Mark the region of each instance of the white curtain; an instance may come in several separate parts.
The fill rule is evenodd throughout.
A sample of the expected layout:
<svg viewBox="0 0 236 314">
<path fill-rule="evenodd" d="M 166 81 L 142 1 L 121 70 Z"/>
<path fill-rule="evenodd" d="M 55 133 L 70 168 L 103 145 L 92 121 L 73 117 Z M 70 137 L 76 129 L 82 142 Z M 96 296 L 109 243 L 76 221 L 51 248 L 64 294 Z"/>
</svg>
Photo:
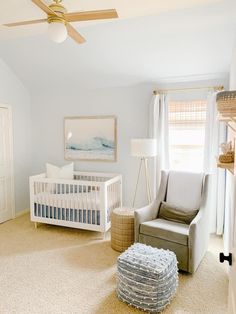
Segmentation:
<svg viewBox="0 0 236 314">
<path fill-rule="evenodd" d="M 161 169 L 169 169 L 169 141 L 168 110 L 168 99 L 167 95 L 163 94 L 155 94 L 152 98 L 149 109 L 149 137 L 157 139 L 157 155 L 154 159 L 153 166 L 154 170 L 153 181 L 153 194 L 155 199 L 156 194 L 160 181 Z"/>
<path fill-rule="evenodd" d="M 226 178 L 225 171 L 217 169 L 216 158 L 220 153 L 219 146 L 221 143 L 226 141 L 227 133 L 225 124 L 221 123 L 217 120 L 216 93 L 210 93 L 208 96 L 206 125 L 205 136 L 204 163 L 204 171 L 210 174 L 211 178 L 209 188 L 209 210 L 211 210 L 211 232 L 219 235 L 223 234 L 224 223 L 225 203 L 225 190 Z"/>
</svg>

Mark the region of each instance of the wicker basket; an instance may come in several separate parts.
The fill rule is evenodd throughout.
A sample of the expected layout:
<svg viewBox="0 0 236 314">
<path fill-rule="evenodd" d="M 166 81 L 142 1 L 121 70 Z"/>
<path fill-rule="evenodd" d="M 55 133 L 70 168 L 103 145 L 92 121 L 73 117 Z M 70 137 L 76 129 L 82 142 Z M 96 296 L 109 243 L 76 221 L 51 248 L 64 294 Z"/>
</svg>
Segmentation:
<svg viewBox="0 0 236 314">
<path fill-rule="evenodd" d="M 234 161 L 234 151 L 231 151 L 225 154 L 221 154 L 219 157 L 219 161 L 222 163 L 233 163 Z"/>
<path fill-rule="evenodd" d="M 111 219 L 111 247 L 117 251 L 121 252 L 125 251 L 128 247 L 134 243 L 134 209 L 125 207 L 121 208 L 117 208 L 112 212 Z"/>
<path fill-rule="evenodd" d="M 217 108 L 220 113 L 225 117 L 235 115 L 236 117 L 236 91 L 225 91 L 223 92 L 219 92 L 217 95 L 216 101 L 217 103 Z"/>
</svg>

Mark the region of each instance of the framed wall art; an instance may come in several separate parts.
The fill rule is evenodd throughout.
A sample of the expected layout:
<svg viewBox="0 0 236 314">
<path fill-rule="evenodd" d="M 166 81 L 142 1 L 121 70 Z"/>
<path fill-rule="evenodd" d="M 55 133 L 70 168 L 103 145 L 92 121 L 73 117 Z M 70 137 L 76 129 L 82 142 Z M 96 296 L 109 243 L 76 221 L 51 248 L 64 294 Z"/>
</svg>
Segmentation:
<svg viewBox="0 0 236 314">
<path fill-rule="evenodd" d="M 66 117 L 64 122 L 65 124 L 65 160 L 103 161 L 107 161 L 112 162 L 116 161 L 117 155 L 117 118 L 114 116 L 82 116 L 80 117 Z"/>
</svg>

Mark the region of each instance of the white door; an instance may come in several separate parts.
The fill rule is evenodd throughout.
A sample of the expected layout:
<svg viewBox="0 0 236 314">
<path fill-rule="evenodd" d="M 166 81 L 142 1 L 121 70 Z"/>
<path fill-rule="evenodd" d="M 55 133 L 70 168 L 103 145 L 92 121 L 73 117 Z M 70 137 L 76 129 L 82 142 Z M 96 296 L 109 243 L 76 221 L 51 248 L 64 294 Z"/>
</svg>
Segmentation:
<svg viewBox="0 0 236 314">
<path fill-rule="evenodd" d="M 236 314 L 236 175 L 235 175 L 231 177 L 232 181 L 232 185 L 231 196 L 232 196 L 230 204 L 230 217 L 229 221 L 230 221 L 229 227 L 230 231 L 229 239 L 230 241 L 229 250 L 229 254 L 232 254 L 232 266 L 230 266 L 229 273 L 229 314 Z M 236 168 L 235 166 L 235 170 L 236 172 Z"/>
<path fill-rule="evenodd" d="M 0 103 L 0 223 L 1 223 L 10 219 L 13 218 L 14 212 L 14 199 L 13 178 L 13 167 L 12 138 L 12 130 L 11 111 L 9 107 L 3 106 L 2 107 Z"/>
<path fill-rule="evenodd" d="M 231 264 L 229 267 L 228 273 L 229 277 L 229 285 L 228 314 L 236 314 L 236 165 L 235 163 L 234 175 L 227 171 L 227 180 L 226 203 L 225 223 L 224 238 L 224 256 L 222 256 L 222 260 L 226 260 L 224 261 Z M 229 129 L 229 139 L 236 142 L 233 133 Z M 235 154 L 235 161 L 236 159 L 236 152 Z"/>
</svg>

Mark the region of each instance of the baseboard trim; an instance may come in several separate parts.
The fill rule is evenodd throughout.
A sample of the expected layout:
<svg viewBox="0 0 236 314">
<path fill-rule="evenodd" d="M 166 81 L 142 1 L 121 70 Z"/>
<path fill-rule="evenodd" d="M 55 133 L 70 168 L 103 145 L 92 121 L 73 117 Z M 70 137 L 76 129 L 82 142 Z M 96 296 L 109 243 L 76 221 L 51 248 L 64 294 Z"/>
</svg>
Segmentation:
<svg viewBox="0 0 236 314">
<path fill-rule="evenodd" d="M 16 218 L 20 217 L 30 212 L 30 210 L 28 209 L 24 209 L 26 210 L 23 210 L 19 212 L 18 211 L 15 215 L 15 219 Z"/>
</svg>

